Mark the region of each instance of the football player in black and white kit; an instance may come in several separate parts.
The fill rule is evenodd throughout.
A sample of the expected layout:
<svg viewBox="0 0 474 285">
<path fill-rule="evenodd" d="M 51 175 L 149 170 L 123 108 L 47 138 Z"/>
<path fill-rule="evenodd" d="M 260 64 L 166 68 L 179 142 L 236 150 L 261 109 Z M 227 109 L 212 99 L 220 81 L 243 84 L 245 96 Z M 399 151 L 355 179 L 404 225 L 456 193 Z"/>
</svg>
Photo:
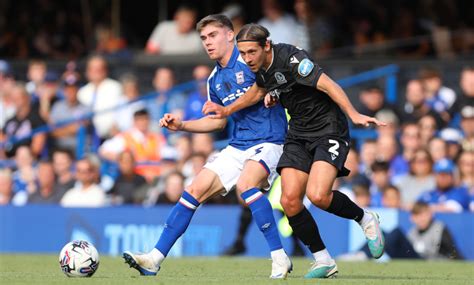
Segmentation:
<svg viewBox="0 0 474 285">
<path fill-rule="evenodd" d="M 348 123 L 345 114 L 357 125 L 369 126 L 371 124 L 386 125 L 374 118 L 363 115 L 357 112 L 340 86 L 336 83 L 314 62 L 306 51 L 292 45 L 284 44 L 274 44 L 269 40 L 270 34 L 265 27 L 255 24 L 248 24 L 243 27 L 236 38 L 239 51 L 243 59 L 256 75 L 256 82 L 249 91 L 232 105 L 224 107 L 208 102 L 203 109 L 204 113 L 214 112 L 217 118 L 226 116 L 258 100 L 257 92 L 266 89 L 265 102 L 267 106 L 274 105 L 277 101 L 285 107 L 291 117 L 282 155 L 277 168 L 282 178 L 282 193 L 281 202 L 295 235 L 310 249 L 313 254 L 315 261 L 305 278 L 323 278 L 334 277 L 338 270 L 336 264 L 328 252 L 321 238 L 315 221 L 302 202 L 305 195 L 317 207 L 341 217 L 354 220 L 360 224 L 368 241 L 369 248 L 374 258 L 380 258 L 384 250 L 384 238 L 379 226 L 379 220 L 377 214 L 362 209 L 341 192 L 332 189 L 335 179 L 341 176 L 345 176 L 350 172 L 344 166 L 349 149 L 350 139 Z"/>
</svg>

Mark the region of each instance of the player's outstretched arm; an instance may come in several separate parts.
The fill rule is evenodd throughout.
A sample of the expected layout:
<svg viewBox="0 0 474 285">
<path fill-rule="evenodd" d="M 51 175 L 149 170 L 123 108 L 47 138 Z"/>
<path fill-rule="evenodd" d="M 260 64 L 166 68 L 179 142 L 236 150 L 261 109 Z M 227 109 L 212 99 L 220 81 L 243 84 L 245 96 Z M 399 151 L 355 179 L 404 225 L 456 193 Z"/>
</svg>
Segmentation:
<svg viewBox="0 0 474 285">
<path fill-rule="evenodd" d="M 206 133 L 210 132 L 217 131 L 224 129 L 227 123 L 227 119 L 213 119 L 208 117 L 204 117 L 198 120 L 182 121 L 177 115 L 167 113 L 161 118 L 159 122 L 161 127 L 163 127 L 173 131 L 184 131 L 196 133 Z"/>
<path fill-rule="evenodd" d="M 255 82 L 246 93 L 240 97 L 231 104 L 227 106 L 223 106 L 210 101 L 206 102 L 203 107 L 202 112 L 212 119 L 220 119 L 225 118 L 238 111 L 255 104 L 261 100 L 266 94 L 266 90 L 257 86 Z"/>
<path fill-rule="evenodd" d="M 351 103 L 349 99 L 341 87 L 329 77 L 323 73 L 320 77 L 317 83 L 317 89 L 322 91 L 328 94 L 332 100 L 336 102 L 343 111 L 348 115 L 352 122 L 356 125 L 361 125 L 367 127 L 372 123 L 378 126 L 384 126 L 387 124 L 372 117 L 367 116 L 359 113 L 354 107 Z"/>
</svg>

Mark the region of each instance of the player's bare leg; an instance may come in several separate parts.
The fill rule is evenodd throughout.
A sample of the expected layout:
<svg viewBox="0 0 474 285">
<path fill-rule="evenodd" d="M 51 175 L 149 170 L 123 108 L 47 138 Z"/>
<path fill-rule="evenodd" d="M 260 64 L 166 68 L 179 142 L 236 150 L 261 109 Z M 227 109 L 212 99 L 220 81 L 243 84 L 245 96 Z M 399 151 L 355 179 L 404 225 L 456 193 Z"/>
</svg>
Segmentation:
<svg viewBox="0 0 474 285">
<path fill-rule="evenodd" d="M 124 252 L 123 257 L 129 265 L 139 271 L 140 275 L 156 275 L 159 270 L 161 265 L 169 251 L 176 241 L 186 230 L 197 207 L 203 202 L 220 193 L 224 188 L 217 175 L 212 171 L 204 168 L 196 177 L 190 186 L 184 191 L 182 196 L 169 215 L 166 221 L 165 227 L 155 247 L 151 252 L 144 254 L 134 254 L 130 252 Z"/>
<path fill-rule="evenodd" d="M 285 279 L 292 269 L 292 264 L 281 244 L 277 226 L 273 215 L 273 211 L 270 203 L 259 189 L 269 186 L 267 181 L 268 177 L 268 167 L 262 163 L 252 160 L 247 160 L 245 164 L 236 186 L 237 191 L 251 210 L 255 222 L 264 235 L 270 248 L 272 260 L 272 270 L 270 278 L 279 279 Z"/>
<path fill-rule="evenodd" d="M 337 271 L 337 267 L 335 267 L 329 254 L 321 238 L 316 222 L 310 213 L 303 204 L 303 200 L 308 179 L 308 174 L 300 170 L 293 168 L 283 168 L 281 172 L 282 180 L 282 192 L 281 203 L 284 209 L 295 236 L 303 242 L 311 251 L 315 261 L 314 264 L 320 265 L 316 268 L 311 268 L 309 273 L 304 277 L 319 278 L 326 278 L 334 276 Z"/>
<path fill-rule="evenodd" d="M 336 167 L 325 161 L 315 161 L 312 166 L 306 192 L 307 196 L 313 204 L 326 211 L 347 219 L 352 219 L 360 224 L 367 239 L 369 248 L 374 258 L 380 258 L 384 250 L 384 238 L 379 226 L 378 216 L 374 213 L 364 210 L 358 206 L 344 194 L 336 190 L 332 190 L 333 185 L 338 173 Z"/>
</svg>

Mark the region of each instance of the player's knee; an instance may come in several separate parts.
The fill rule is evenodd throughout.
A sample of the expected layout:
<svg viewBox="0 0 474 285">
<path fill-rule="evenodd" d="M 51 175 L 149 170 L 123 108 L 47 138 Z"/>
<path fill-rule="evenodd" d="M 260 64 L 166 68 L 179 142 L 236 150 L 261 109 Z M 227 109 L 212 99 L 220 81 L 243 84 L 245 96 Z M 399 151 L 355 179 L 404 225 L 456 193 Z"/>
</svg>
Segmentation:
<svg viewBox="0 0 474 285">
<path fill-rule="evenodd" d="M 311 193 L 307 193 L 307 196 L 310 201 L 315 205 L 321 208 L 325 209 L 329 206 L 330 202 L 330 195 L 326 195 L 328 194 L 321 192 L 323 191 L 315 191 Z"/>
<path fill-rule="evenodd" d="M 236 186 L 236 190 L 239 195 L 240 195 L 248 190 L 257 187 L 254 184 L 250 183 L 247 181 L 239 181 Z"/>
<path fill-rule="evenodd" d="M 282 195 L 280 202 L 284 210 L 286 215 L 291 216 L 293 216 L 299 213 L 303 207 L 302 202 L 298 197 L 295 197 Z"/>
<path fill-rule="evenodd" d="M 199 187 L 192 183 L 192 184 L 187 187 L 186 188 L 186 192 L 187 192 L 194 198 L 201 203 L 202 202 L 202 198 L 205 193 L 205 191 Z"/>
</svg>

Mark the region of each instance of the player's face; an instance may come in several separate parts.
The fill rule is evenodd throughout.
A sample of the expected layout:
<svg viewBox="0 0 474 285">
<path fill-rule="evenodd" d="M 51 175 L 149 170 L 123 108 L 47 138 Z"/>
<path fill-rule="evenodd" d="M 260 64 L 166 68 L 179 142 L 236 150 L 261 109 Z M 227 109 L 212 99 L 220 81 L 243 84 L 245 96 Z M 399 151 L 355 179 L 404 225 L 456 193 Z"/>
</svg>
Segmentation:
<svg viewBox="0 0 474 285">
<path fill-rule="evenodd" d="M 242 57 L 246 63 L 250 68 L 252 72 L 257 72 L 263 65 L 265 60 L 266 54 L 264 48 L 260 46 L 257 42 L 240 42 L 237 44 L 240 53 Z"/>
<path fill-rule="evenodd" d="M 233 43 L 234 33 L 229 29 L 225 27 L 219 27 L 213 24 L 209 24 L 202 29 L 200 35 L 201 40 L 204 47 L 210 59 L 214 60 L 218 60 L 224 57 L 226 53 L 229 48 L 233 48 Z"/>
</svg>

